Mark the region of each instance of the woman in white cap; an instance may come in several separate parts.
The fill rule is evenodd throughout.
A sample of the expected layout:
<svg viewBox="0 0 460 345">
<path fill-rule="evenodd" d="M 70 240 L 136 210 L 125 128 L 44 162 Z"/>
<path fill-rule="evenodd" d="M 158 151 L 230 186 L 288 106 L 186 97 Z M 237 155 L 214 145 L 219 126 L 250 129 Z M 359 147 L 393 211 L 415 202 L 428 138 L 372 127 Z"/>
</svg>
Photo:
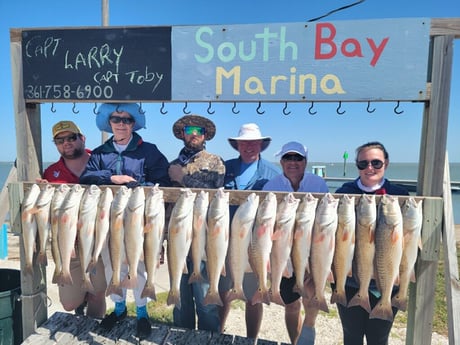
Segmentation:
<svg viewBox="0 0 460 345">
<path fill-rule="evenodd" d="M 228 138 L 230 145 L 239 152 L 239 157 L 225 161 L 226 170 L 225 179 L 225 188 L 235 190 L 261 190 L 266 182 L 280 173 L 280 170 L 273 164 L 261 158 L 261 153 L 268 147 L 271 142 L 271 138 L 267 136 L 262 136 L 261 132 L 257 124 L 253 123 L 242 124 L 237 137 Z M 250 301 L 258 287 L 258 282 L 254 272 L 245 273 L 243 286 L 245 295 L 248 299 L 245 311 L 247 335 L 248 338 L 256 339 L 260 329 L 263 313 L 263 307 L 262 302 L 252 305 Z M 222 293 L 226 292 L 233 286 L 229 274 L 225 277 L 221 277 L 219 288 Z M 221 314 L 221 329 L 224 329 L 225 324 L 230 308 L 230 304 L 223 299 L 224 304 Z M 232 218 L 237 208 L 236 206 L 230 206 L 231 216 Z"/>
<path fill-rule="evenodd" d="M 284 172 L 266 183 L 263 190 L 272 191 L 298 192 L 327 193 L 328 189 L 327 185 L 323 178 L 319 176 L 306 171 L 307 161 L 308 156 L 306 147 L 298 142 L 293 141 L 285 144 L 276 155 L 280 158 L 280 163 Z M 302 303 L 299 294 L 293 291 L 296 278 L 293 274 L 291 278 L 282 277 L 280 285 L 280 290 L 281 296 L 285 305 L 285 320 L 288 333 L 292 344 L 299 344 L 310 345 L 314 344 L 315 338 L 315 331 L 314 327 L 316 319 L 318 313 L 318 309 L 310 307 L 304 303 L 305 315 L 305 319 L 302 325 L 302 320 L 300 312 Z"/>
<path fill-rule="evenodd" d="M 145 116 L 138 104 L 132 103 L 107 104 L 100 105 L 96 120 L 97 127 L 102 131 L 114 134 L 105 143 L 93 150 L 84 172 L 80 177 L 80 183 L 85 184 L 108 185 L 125 185 L 129 187 L 140 185 L 152 185 L 157 183 L 161 186 L 170 186 L 170 181 L 168 175 L 168 162 L 166 158 L 158 149 L 156 145 L 144 141 L 136 131 L 145 127 Z M 137 283 L 133 290 L 136 305 L 137 325 L 137 335 L 143 338 L 149 335 L 151 331 L 151 327 L 146 307 L 147 297 L 141 298 L 141 294 L 146 282 L 145 266 L 141 260 L 138 267 L 138 278 Z M 110 260 L 104 260 L 108 285 L 107 290 L 115 304 L 115 310 L 103 318 L 100 324 L 103 329 L 110 330 L 127 315 L 126 302 L 126 288 L 122 288 L 122 296 L 115 293 L 111 279 L 111 267 Z M 128 265 L 124 262 L 121 267 L 121 277 L 124 278 L 128 272 Z"/>
</svg>

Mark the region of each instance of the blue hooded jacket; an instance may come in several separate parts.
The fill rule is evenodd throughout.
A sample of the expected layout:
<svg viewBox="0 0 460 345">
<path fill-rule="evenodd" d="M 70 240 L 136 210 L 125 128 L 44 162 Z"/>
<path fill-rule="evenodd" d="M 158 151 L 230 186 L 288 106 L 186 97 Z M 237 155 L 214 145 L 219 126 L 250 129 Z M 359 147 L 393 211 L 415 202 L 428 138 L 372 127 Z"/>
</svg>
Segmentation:
<svg viewBox="0 0 460 345">
<path fill-rule="evenodd" d="M 100 146 L 93 150 L 84 172 L 80 177 L 80 183 L 84 184 L 107 185 L 112 184 L 111 179 L 111 175 L 128 175 L 132 177 L 141 185 L 152 185 L 158 182 L 160 186 L 170 186 L 171 184 L 168 173 L 169 164 L 167 159 L 159 150 L 155 144 L 145 142 L 137 133 L 133 132 L 133 137 L 125 151 L 119 153 L 114 146 L 112 137 Z"/>
</svg>

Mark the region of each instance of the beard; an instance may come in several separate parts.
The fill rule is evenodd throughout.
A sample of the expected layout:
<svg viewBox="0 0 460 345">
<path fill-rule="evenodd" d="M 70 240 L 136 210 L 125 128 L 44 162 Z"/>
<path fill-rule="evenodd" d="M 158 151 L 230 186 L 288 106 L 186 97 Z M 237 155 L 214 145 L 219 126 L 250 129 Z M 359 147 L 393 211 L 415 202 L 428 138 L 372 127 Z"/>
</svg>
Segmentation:
<svg viewBox="0 0 460 345">
<path fill-rule="evenodd" d="M 192 150 L 196 151 L 200 151 L 204 149 L 205 148 L 205 144 L 204 141 L 200 142 L 199 142 L 187 141 L 189 142 L 185 142 L 185 147 Z"/>
<path fill-rule="evenodd" d="M 70 160 L 79 158 L 84 154 L 85 150 L 83 147 L 77 147 L 79 148 L 75 148 L 72 152 L 67 153 L 65 152 L 61 154 L 63 158 L 68 159 Z"/>
</svg>

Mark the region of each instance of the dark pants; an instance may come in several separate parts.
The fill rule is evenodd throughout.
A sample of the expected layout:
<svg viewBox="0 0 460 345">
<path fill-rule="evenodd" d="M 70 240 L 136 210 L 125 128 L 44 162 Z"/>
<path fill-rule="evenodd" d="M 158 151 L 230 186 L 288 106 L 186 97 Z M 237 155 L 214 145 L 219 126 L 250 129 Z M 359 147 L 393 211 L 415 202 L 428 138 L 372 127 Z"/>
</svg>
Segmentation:
<svg viewBox="0 0 460 345">
<path fill-rule="evenodd" d="M 393 322 L 380 319 L 369 319 L 369 314 L 366 310 L 359 306 L 351 307 L 345 307 L 340 304 L 337 304 L 338 309 L 342 325 L 344 338 L 344 345 L 362 345 L 364 336 L 366 336 L 367 344 L 370 345 L 387 345 L 389 336 Z M 347 303 L 355 295 L 358 289 L 352 287 L 346 286 Z M 369 292 L 371 309 L 375 306 L 379 300 L 379 299 Z M 395 316 L 397 312 L 397 308 L 393 308 L 393 315 Z"/>
</svg>

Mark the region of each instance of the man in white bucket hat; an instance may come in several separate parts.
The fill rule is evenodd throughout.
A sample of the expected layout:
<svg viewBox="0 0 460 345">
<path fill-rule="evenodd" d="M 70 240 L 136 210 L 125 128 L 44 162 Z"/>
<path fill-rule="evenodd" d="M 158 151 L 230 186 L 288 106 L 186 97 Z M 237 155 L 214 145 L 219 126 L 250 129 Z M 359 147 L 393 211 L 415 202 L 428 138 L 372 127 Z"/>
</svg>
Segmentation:
<svg viewBox="0 0 460 345">
<path fill-rule="evenodd" d="M 237 137 L 228 138 L 230 145 L 239 152 L 239 157 L 234 159 L 226 160 L 225 165 L 226 171 L 224 185 L 226 189 L 241 190 L 261 190 L 266 182 L 280 173 L 280 170 L 273 164 L 261 158 L 260 153 L 268 147 L 271 141 L 270 137 L 262 135 L 257 124 L 253 123 L 248 123 L 241 126 Z M 247 337 L 256 339 L 260 329 L 263 312 L 263 304 L 259 303 L 252 305 L 250 301 L 258 286 L 257 278 L 254 273 L 245 273 L 243 289 L 247 300 L 245 313 L 246 319 Z M 226 277 L 222 276 L 220 281 L 219 290 L 223 293 L 227 292 L 232 286 L 230 275 Z M 221 328 L 223 331 L 230 307 L 230 303 L 224 300 L 224 305 L 221 310 Z M 232 218 L 237 207 L 232 205 L 230 209 Z"/>
</svg>

